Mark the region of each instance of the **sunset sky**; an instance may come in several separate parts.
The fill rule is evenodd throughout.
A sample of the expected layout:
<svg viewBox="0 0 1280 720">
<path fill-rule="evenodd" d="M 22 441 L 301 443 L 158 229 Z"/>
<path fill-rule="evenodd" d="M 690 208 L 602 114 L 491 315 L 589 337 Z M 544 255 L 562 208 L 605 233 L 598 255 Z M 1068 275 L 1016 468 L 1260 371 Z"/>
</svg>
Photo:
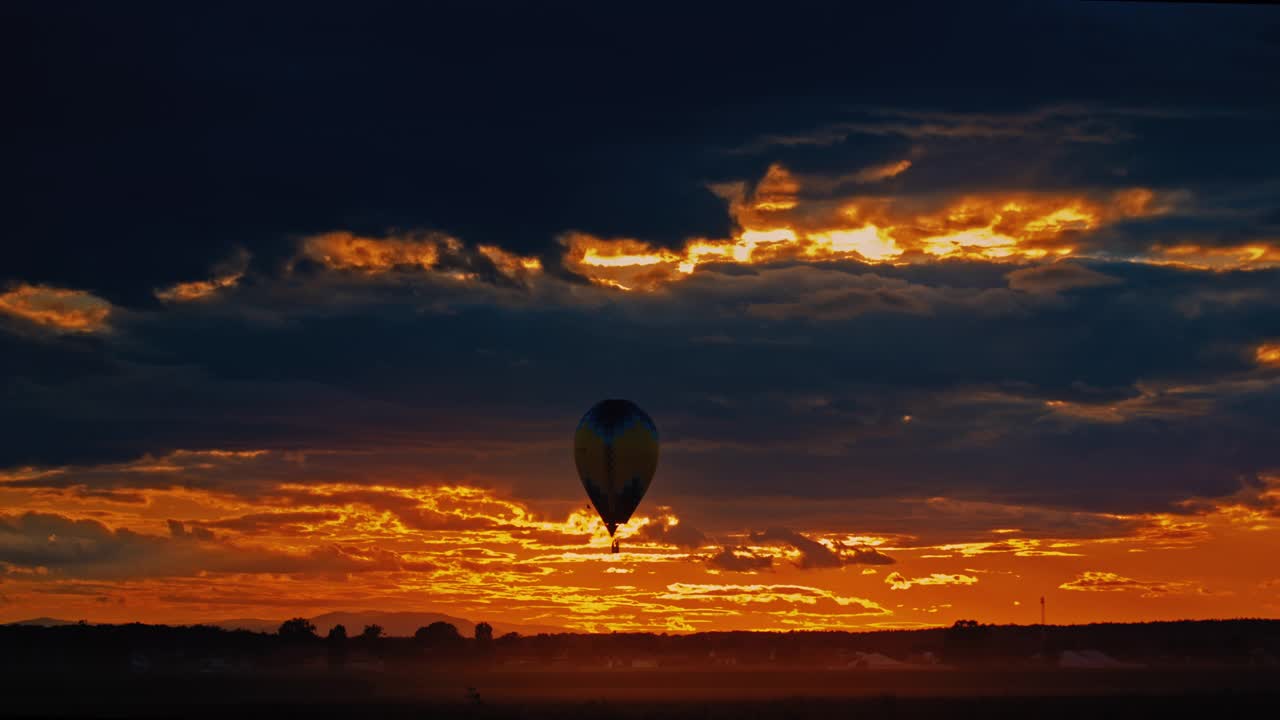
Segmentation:
<svg viewBox="0 0 1280 720">
<path fill-rule="evenodd" d="M 1149 3 L 897 4 L 873 10 L 795 1 L 779 7 L 528 3 L 212 4 L 6 3 L 0 22 L 6 93 L 3 175 L 9 222 L 0 259 L 0 622 L 36 617 L 178 623 L 319 614 L 331 610 L 409 610 L 575 630 L 863 629 L 1038 620 L 1042 595 L 1052 623 L 1280 616 L 1280 11 L 1273 7 Z M 607 396 L 635 400 L 660 427 L 663 454 L 652 486 L 614 554 L 574 470 L 571 440 L 581 414 Z"/>
</svg>

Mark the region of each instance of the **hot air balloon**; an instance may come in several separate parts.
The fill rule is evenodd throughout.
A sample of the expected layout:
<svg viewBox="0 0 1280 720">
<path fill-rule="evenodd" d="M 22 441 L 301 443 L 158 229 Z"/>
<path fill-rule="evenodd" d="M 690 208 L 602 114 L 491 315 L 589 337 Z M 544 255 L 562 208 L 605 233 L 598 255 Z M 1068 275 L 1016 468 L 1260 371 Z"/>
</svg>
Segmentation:
<svg viewBox="0 0 1280 720">
<path fill-rule="evenodd" d="M 657 466 L 658 456 L 658 430 L 650 417 L 634 403 L 621 399 L 606 399 L 593 406 L 578 423 L 574 438 L 574 457 L 579 476 L 591 502 L 613 536 L 618 526 L 628 521 L 648 489 Z M 614 540 L 611 551 L 618 552 L 618 541 Z"/>
</svg>

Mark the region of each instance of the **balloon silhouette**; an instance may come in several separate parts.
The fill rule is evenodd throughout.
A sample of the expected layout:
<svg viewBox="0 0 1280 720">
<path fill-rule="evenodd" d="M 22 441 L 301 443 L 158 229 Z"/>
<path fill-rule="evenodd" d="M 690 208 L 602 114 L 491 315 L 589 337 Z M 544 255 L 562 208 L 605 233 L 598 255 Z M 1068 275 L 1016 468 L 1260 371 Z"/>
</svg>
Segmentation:
<svg viewBox="0 0 1280 720">
<path fill-rule="evenodd" d="M 650 417 L 634 403 L 621 399 L 607 399 L 596 404 L 583 417 L 577 427 L 574 438 L 574 457 L 579 476 L 591 502 L 613 536 L 618 526 L 627 522 L 636 509 L 652 481 L 658 462 L 658 430 Z M 618 543 L 615 539 L 611 549 L 618 553 Z"/>
</svg>

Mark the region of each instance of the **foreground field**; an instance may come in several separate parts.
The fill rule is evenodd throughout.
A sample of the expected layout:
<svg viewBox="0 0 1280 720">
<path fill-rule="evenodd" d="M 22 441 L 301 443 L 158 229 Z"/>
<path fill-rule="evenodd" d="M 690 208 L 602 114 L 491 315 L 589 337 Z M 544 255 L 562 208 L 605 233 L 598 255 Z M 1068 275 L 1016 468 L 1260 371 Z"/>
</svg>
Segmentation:
<svg viewBox="0 0 1280 720">
<path fill-rule="evenodd" d="M 106 717 L 441 717 L 548 718 L 605 717 L 623 718 L 992 717 L 1187 717 L 1242 712 L 1254 707 L 1275 707 L 1280 697 L 1280 671 L 1243 668 L 1204 668 L 1181 670 L 1102 670 L 800 671 L 778 670 L 704 671 L 637 670 L 614 672 L 564 671 L 388 673 L 370 674 L 341 673 L 222 675 L 7 675 L 0 682 L 4 715 Z"/>
</svg>

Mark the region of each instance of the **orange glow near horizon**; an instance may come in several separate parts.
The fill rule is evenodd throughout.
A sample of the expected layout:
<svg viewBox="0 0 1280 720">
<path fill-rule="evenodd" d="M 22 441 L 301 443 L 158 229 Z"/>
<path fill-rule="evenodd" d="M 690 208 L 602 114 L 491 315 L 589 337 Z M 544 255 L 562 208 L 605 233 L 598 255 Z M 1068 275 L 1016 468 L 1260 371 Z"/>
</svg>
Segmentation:
<svg viewBox="0 0 1280 720">
<path fill-rule="evenodd" d="M 547 470 L 544 454 L 514 470 L 467 470 L 458 477 L 397 444 L 385 460 L 374 438 L 368 447 L 301 450 L 229 449 L 182 450 L 91 467 L 17 467 L 0 470 L 0 547 L 10 550 L 0 568 L 0 621 L 49 616 L 75 620 L 189 623 L 237 617 L 277 618 L 339 610 L 434 611 L 472 619 L 580 631 L 812 630 L 930 627 L 965 619 L 1002 623 L 1036 622 L 1039 596 L 1049 597 L 1051 623 L 1280 615 L 1280 575 L 1250 562 L 1280 544 L 1280 476 L 1252 477 L 1230 496 L 1174 498 L 1173 511 L 1123 514 L 957 497 L 893 497 L 814 501 L 783 497 L 745 497 L 738 513 L 722 509 L 724 498 L 665 496 L 663 486 L 617 534 L 623 552 L 609 553 L 610 533 L 577 491 L 569 467 Z M 1009 280 L 1003 300 L 1056 302 L 1055 289 L 1119 284 L 1122 280 L 1072 261 L 1053 268 L 1017 266 L 1108 255 L 1090 236 L 1121 220 L 1169 213 L 1173 198 L 1142 187 L 1106 193 L 989 192 L 945 197 L 828 196 L 832 188 L 885 181 L 911 169 L 906 160 L 847 176 L 818 193 L 806 178 L 774 164 L 755 185 L 731 182 L 713 188 L 727 203 L 736 227 L 729 238 L 691 238 L 676 247 L 570 231 L 560 236 L 563 266 L 606 291 L 566 280 L 550 254 L 531 256 L 430 231 L 371 237 L 338 231 L 299 238 L 287 280 L 338 288 L 435 282 L 450 290 L 518 294 L 529 303 L 598 300 L 614 289 L 642 296 L 682 282 L 695 298 L 705 282 L 741 282 L 706 267 L 852 262 L 895 266 L 956 260 L 1008 265 L 992 276 Z M 1141 381 L 1125 396 L 1033 395 L 1027 403 L 1048 429 L 1208 416 L 1221 393 L 1248 385 L 1273 387 L 1280 343 L 1264 334 L 1231 349 L 1238 372 L 1206 384 Z M 25 284 L 0 292 L 0 316 L 18 332 L 124 335 L 130 320 L 209 298 L 231 297 L 250 270 L 222 264 L 208 278 L 152 290 L 165 308 L 125 310 L 82 290 Z M 802 268 L 784 268 L 765 292 L 736 304 L 749 320 L 817 317 L 826 307 L 867 305 L 854 274 L 829 274 L 849 287 L 827 287 Z M 1262 240 L 1232 247 L 1157 246 L 1135 261 L 1222 272 L 1280 265 L 1280 250 Z M 931 431 L 930 407 L 890 409 L 876 432 Z M 566 485 L 539 485 L 538 500 L 519 500 L 516 491 L 562 471 Z M 886 292 L 880 307 L 915 311 L 914 294 Z M 503 441 L 504 462 L 529 450 L 516 441 Z M 835 412 L 826 397 L 804 396 L 797 403 Z M 485 452 L 451 440 L 438 440 L 448 453 Z M 807 295 L 808 304 L 785 297 L 792 279 Z M 772 525 L 790 502 L 799 521 Z"/>
<path fill-rule="evenodd" d="M 1115 515 L 1075 513 L 1116 529 L 1077 536 L 1030 536 L 1007 523 L 976 530 L 969 517 L 1029 512 L 1029 508 L 935 498 L 899 501 L 903 518 L 929 508 L 948 512 L 959 524 L 930 523 L 930 539 L 873 527 L 803 527 L 784 532 L 728 527 L 699 534 L 673 509 L 654 504 L 620 528 L 623 552 L 612 555 L 604 524 L 579 500 L 539 509 L 493 490 L 462 484 L 316 482 L 307 478 L 308 462 L 291 454 L 260 451 L 180 452 L 97 469 L 20 469 L 0 476 L 0 542 L 62 557 L 59 546 L 98 561 L 3 567 L 3 621 L 44 615 L 74 620 L 188 623 L 238 617 L 279 618 L 338 610 L 434 611 L 467 618 L 584 631 L 646 631 L 860 629 L 945 625 L 965 617 L 987 622 L 1035 623 L 1039 595 L 1048 596 L 1051 623 L 1280 615 L 1280 583 L 1247 561 L 1280 541 L 1280 477 L 1221 501 L 1189 503 L 1185 514 Z M 283 477 L 245 497 L 187 487 L 193 478 L 244 477 L 268 471 Z M 75 481 L 78 471 L 139 478 L 150 489 L 93 491 Z M 880 522 L 881 512 L 856 522 Z"/>
</svg>

